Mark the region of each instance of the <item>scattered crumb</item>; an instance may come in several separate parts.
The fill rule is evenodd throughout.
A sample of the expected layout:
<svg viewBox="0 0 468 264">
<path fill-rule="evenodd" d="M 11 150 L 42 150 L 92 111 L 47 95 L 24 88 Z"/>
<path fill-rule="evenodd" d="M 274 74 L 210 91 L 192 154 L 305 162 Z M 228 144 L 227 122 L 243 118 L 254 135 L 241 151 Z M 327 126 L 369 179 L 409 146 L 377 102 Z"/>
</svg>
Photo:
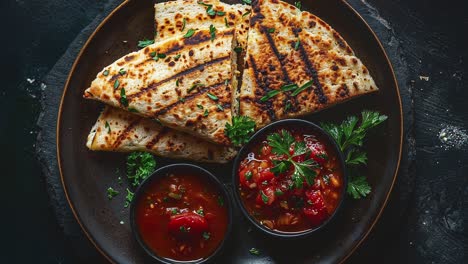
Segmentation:
<svg viewBox="0 0 468 264">
<path fill-rule="evenodd" d="M 126 40 L 121 41 L 125 44 L 129 41 Z"/>
<path fill-rule="evenodd" d="M 123 225 L 124 223 L 124 221 L 120 221 L 120 224 Z"/>
<path fill-rule="evenodd" d="M 442 147 L 446 150 L 453 149 L 451 148 L 459 149 L 463 148 L 468 142 L 468 135 L 466 131 L 458 127 L 450 125 L 448 125 L 442 129 L 441 130 L 438 135 L 438 137 L 441 143 L 442 143 Z"/>
<path fill-rule="evenodd" d="M 427 76 L 419 76 L 419 79 L 425 81 L 429 81 L 429 77 Z"/>
<path fill-rule="evenodd" d="M 33 84 L 35 81 L 35 79 L 28 78 L 25 80 L 31 84 Z"/>
</svg>

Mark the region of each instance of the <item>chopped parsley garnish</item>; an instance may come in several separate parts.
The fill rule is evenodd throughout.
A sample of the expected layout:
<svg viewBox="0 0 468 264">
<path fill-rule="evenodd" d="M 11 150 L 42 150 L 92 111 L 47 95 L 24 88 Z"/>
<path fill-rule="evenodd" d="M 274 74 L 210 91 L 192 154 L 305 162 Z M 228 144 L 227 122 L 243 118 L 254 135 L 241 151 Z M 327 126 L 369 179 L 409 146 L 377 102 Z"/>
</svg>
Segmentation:
<svg viewBox="0 0 468 264">
<path fill-rule="evenodd" d="M 267 138 L 268 145 L 272 147 L 272 152 L 279 155 L 285 155 L 287 158 L 283 160 L 278 160 L 274 162 L 274 167 L 270 171 L 277 175 L 285 172 L 292 166 L 294 170 L 292 177 L 295 187 L 298 189 L 302 188 L 304 180 L 309 185 L 313 185 L 313 181 L 317 174 L 315 170 L 319 165 L 312 159 L 307 159 L 301 162 L 294 161 L 293 158 L 310 152 L 310 150 L 303 141 L 297 142 L 291 134 L 286 130 L 282 129 L 279 133 L 270 134 Z M 294 152 L 291 154 L 289 150 L 293 146 Z"/>
<path fill-rule="evenodd" d="M 202 105 L 198 104 L 197 103 L 197 107 L 200 109 L 204 109 L 204 107 Z"/>
<path fill-rule="evenodd" d="M 263 191 L 262 189 L 261 194 L 261 198 L 264 204 L 267 204 L 269 200 L 268 195 L 267 197 Z"/>
<path fill-rule="evenodd" d="M 156 166 L 156 162 L 154 158 L 151 154 L 143 152 L 133 152 L 127 156 L 127 177 L 133 186 L 137 186 L 145 179 L 155 170 Z"/>
<path fill-rule="evenodd" d="M 174 56 L 174 60 L 175 58 L 176 60 L 180 58 L 181 56 L 181 54 L 176 54 L 178 55 Z"/>
<path fill-rule="evenodd" d="M 216 28 L 211 24 L 209 28 L 210 32 L 211 40 L 212 41 L 215 39 L 216 35 Z"/>
<path fill-rule="evenodd" d="M 120 102 L 124 107 L 128 107 L 128 101 L 126 95 L 126 93 L 124 88 L 122 88 L 120 92 Z"/>
<path fill-rule="evenodd" d="M 317 154 L 317 157 L 321 158 L 325 160 L 328 160 L 328 155 L 324 152 L 322 153 Z"/>
<path fill-rule="evenodd" d="M 248 251 L 253 255 L 258 255 L 256 256 L 260 255 L 260 251 L 259 250 L 255 248 L 252 248 Z"/>
<path fill-rule="evenodd" d="M 164 57 L 165 59 L 167 55 L 162 53 L 153 52 L 149 54 L 152 56 L 153 60 L 158 61 L 160 57 L 162 60 Z"/>
<path fill-rule="evenodd" d="M 237 45 L 234 49 L 235 52 L 237 53 L 241 53 L 243 51 L 242 47 L 238 46 Z"/>
<path fill-rule="evenodd" d="M 225 133 L 229 138 L 234 145 L 239 146 L 245 143 L 249 140 L 255 129 L 256 123 L 250 117 L 244 116 L 234 116 L 232 120 L 232 125 L 226 122 L 225 129 Z"/>
<path fill-rule="evenodd" d="M 224 111 L 224 107 L 220 104 L 215 105 L 217 106 L 217 107 L 220 111 Z"/>
<path fill-rule="evenodd" d="M 209 112 L 206 108 L 203 115 L 204 117 L 208 116 Z"/>
<path fill-rule="evenodd" d="M 155 57 L 157 53 L 156 51 L 152 52 L 150 54 L 151 57 Z"/>
<path fill-rule="evenodd" d="M 134 197 L 134 193 L 127 188 L 126 189 L 127 194 L 126 196 L 126 200 L 124 206 L 126 209 L 129 206 L 132 201 Z"/>
<path fill-rule="evenodd" d="M 247 171 L 244 176 L 245 176 L 246 181 L 247 180 L 250 180 L 252 177 L 252 172 L 251 171 Z"/>
<path fill-rule="evenodd" d="M 215 101 L 218 101 L 219 100 L 217 96 L 213 94 L 208 92 L 207 95 L 209 98 Z"/>
<path fill-rule="evenodd" d="M 180 226 L 179 230 L 184 233 L 188 233 L 190 229 L 185 227 L 186 226 Z"/>
<path fill-rule="evenodd" d="M 180 80 L 178 79 L 176 79 L 176 85 L 178 88 Z"/>
<path fill-rule="evenodd" d="M 299 38 L 298 38 L 295 43 L 294 48 L 296 50 L 298 50 L 300 45 L 300 41 Z"/>
<path fill-rule="evenodd" d="M 122 178 L 120 175 L 117 179 L 118 184 L 121 185 L 123 182 Z"/>
<path fill-rule="evenodd" d="M 347 193 L 355 199 L 366 197 L 371 192 L 371 188 L 364 176 L 359 175 L 359 168 L 367 163 L 367 155 L 362 149 L 363 143 L 368 130 L 380 124 L 386 120 L 388 117 L 377 112 L 369 111 L 363 111 L 361 114 L 361 120 L 356 116 L 350 116 L 340 124 L 321 124 L 322 128 L 328 132 L 335 140 L 346 158 L 345 163 L 349 175 L 349 180 L 347 188 Z"/>
<path fill-rule="evenodd" d="M 125 69 L 123 68 L 122 67 L 119 71 L 120 76 L 121 75 L 125 75 L 126 73 Z"/>
<path fill-rule="evenodd" d="M 224 198 L 222 196 L 218 196 L 217 199 L 218 205 L 220 206 L 224 206 Z"/>
<path fill-rule="evenodd" d="M 175 208 L 171 210 L 171 214 L 174 215 L 178 214 L 179 210 L 178 212 L 178 209 Z"/>
<path fill-rule="evenodd" d="M 115 90 L 119 87 L 120 83 L 118 79 L 116 79 L 113 86 L 114 87 L 114 91 Z"/>
<path fill-rule="evenodd" d="M 109 74 L 109 70 L 105 70 L 103 73 L 104 76 L 108 76 Z"/>
<path fill-rule="evenodd" d="M 250 14 L 251 12 L 252 11 L 248 11 L 246 12 L 241 16 L 244 17 Z"/>
<path fill-rule="evenodd" d="M 107 131 L 109 135 L 111 132 L 110 123 L 109 125 L 108 121 L 105 122 L 105 128 L 109 131 Z"/>
<path fill-rule="evenodd" d="M 203 232 L 203 234 L 202 235 L 205 240 L 209 240 L 211 235 L 209 232 Z"/>
<path fill-rule="evenodd" d="M 204 211 L 201 207 L 200 209 L 196 210 L 196 213 L 202 216 L 204 216 Z"/>
<path fill-rule="evenodd" d="M 252 3 L 252 1 L 250 0 L 242 0 L 243 3 L 249 5 L 253 4 Z"/>
<path fill-rule="evenodd" d="M 187 90 L 187 93 L 189 93 L 195 89 L 199 87 L 203 87 L 205 85 L 201 83 L 196 82 L 198 83 L 193 83 L 191 87 Z"/>
<path fill-rule="evenodd" d="M 294 5 L 300 10 L 301 10 L 302 6 L 301 2 L 300 1 L 296 1 Z"/>
<path fill-rule="evenodd" d="M 183 22 L 182 26 L 181 31 L 184 31 L 186 24 L 186 18 L 183 18 Z"/>
<path fill-rule="evenodd" d="M 224 16 L 226 13 L 223 11 L 216 11 L 216 15 L 220 16 Z"/>
<path fill-rule="evenodd" d="M 194 35 L 195 31 L 194 29 L 189 29 L 184 36 L 186 38 L 188 38 Z"/>
<path fill-rule="evenodd" d="M 146 39 L 138 42 L 138 46 L 139 48 L 143 48 L 148 46 L 152 44 L 154 44 L 154 40 L 150 40 Z"/>
<path fill-rule="evenodd" d="M 268 28 L 267 32 L 268 30 L 268 33 L 274 33 L 275 32 L 275 28 Z"/>
<path fill-rule="evenodd" d="M 115 190 L 111 187 L 110 186 L 107 190 L 107 196 L 109 200 L 113 198 L 114 197 L 119 194 L 119 192 Z"/>
<path fill-rule="evenodd" d="M 229 27 L 229 25 L 226 17 L 224 18 L 225 24 L 225 25 L 228 29 Z"/>
</svg>

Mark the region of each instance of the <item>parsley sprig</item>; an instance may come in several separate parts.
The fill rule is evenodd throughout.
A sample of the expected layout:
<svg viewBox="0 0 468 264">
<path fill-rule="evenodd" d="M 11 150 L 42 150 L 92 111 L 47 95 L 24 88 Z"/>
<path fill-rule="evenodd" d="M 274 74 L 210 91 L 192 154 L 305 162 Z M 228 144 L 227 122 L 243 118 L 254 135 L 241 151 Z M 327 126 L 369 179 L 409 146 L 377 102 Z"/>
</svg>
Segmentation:
<svg viewBox="0 0 468 264">
<path fill-rule="evenodd" d="M 385 121 L 388 117 L 377 112 L 371 111 L 363 111 L 361 114 L 361 119 L 360 123 L 358 116 L 350 116 L 340 124 L 321 124 L 323 129 L 324 129 L 333 137 L 344 154 L 345 158 L 346 168 L 349 176 L 349 180 L 347 188 L 347 193 L 355 199 L 365 198 L 371 191 L 371 188 L 364 176 L 360 175 L 359 168 L 367 164 L 367 154 L 362 149 L 365 137 L 368 131 Z"/>
<path fill-rule="evenodd" d="M 313 185 L 314 180 L 317 175 L 316 171 L 314 170 L 320 166 L 312 159 L 308 159 L 301 162 L 294 161 L 293 158 L 310 152 L 310 150 L 303 141 L 295 141 L 294 137 L 286 130 L 282 129 L 279 133 L 274 133 L 268 136 L 267 139 L 268 144 L 272 147 L 272 152 L 278 155 L 284 156 L 286 158 L 274 161 L 274 167 L 269 170 L 276 175 L 287 172 L 292 166 L 294 170 L 292 177 L 295 187 L 299 189 L 303 187 L 304 179 L 308 185 Z M 291 146 L 293 146 L 293 152 L 291 155 L 290 150 Z"/>
<path fill-rule="evenodd" d="M 232 125 L 226 122 L 225 129 L 225 134 L 229 137 L 231 141 L 234 145 L 239 146 L 245 143 L 249 140 L 255 129 L 256 123 L 250 117 L 244 116 L 234 116 L 232 120 Z"/>
<path fill-rule="evenodd" d="M 156 166 L 156 162 L 154 158 L 151 154 L 142 152 L 134 152 L 127 156 L 127 176 L 133 186 L 137 186 L 145 179 L 154 171 Z"/>
</svg>

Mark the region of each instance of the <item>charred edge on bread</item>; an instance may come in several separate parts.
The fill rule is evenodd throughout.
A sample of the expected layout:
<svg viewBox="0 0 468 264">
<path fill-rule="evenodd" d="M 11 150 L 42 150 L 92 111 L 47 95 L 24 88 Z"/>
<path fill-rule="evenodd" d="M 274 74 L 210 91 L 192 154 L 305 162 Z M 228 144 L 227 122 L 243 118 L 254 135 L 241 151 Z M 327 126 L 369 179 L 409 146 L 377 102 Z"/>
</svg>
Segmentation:
<svg viewBox="0 0 468 264">
<path fill-rule="evenodd" d="M 146 145 L 146 149 L 151 150 L 154 145 L 165 135 L 170 131 L 170 129 L 166 127 L 162 127 L 162 128 L 159 133 L 152 138 Z"/>
<path fill-rule="evenodd" d="M 259 78 L 258 74 L 259 72 L 255 61 L 252 56 L 249 56 L 249 61 L 255 76 L 255 81 L 257 84 L 257 86 L 261 88 L 263 94 L 261 95 L 266 95 L 269 89 L 268 88 L 266 84 Z M 265 102 L 261 102 L 260 99 L 258 99 L 257 101 L 256 99 L 256 104 L 261 107 L 263 111 L 266 111 L 272 121 L 277 119 L 275 111 L 273 109 L 273 105 L 271 101 L 269 100 Z M 259 98 L 263 97 L 261 96 L 257 98 Z"/>
<path fill-rule="evenodd" d="M 267 28 L 262 26 L 260 29 L 266 35 L 268 42 L 268 43 L 279 63 L 284 77 L 282 80 L 284 84 L 285 85 L 293 83 L 288 73 L 284 63 L 284 56 L 280 54 L 274 40 L 269 32 Z M 297 100 L 295 97 L 291 97 L 291 95 L 292 91 L 290 91 L 285 93 L 286 97 L 283 101 L 282 104 L 284 110 L 286 105 L 287 101 L 291 102 L 291 107 L 290 111 L 296 111 L 297 105 Z"/>
<path fill-rule="evenodd" d="M 117 138 L 115 142 L 114 142 L 112 147 L 116 150 L 127 136 L 130 131 L 140 122 L 141 118 L 139 118 L 135 120 L 128 125 Z"/>
<path fill-rule="evenodd" d="M 305 69 L 308 75 L 312 77 L 313 82 L 314 86 L 314 92 L 318 98 L 319 104 L 323 104 L 327 103 L 328 99 L 324 93 L 323 88 L 319 80 L 317 71 L 310 60 L 309 59 L 307 54 L 301 42 L 299 42 L 298 49 L 300 53 L 300 57 L 306 66 Z M 298 31 L 294 31 L 296 38 L 298 38 Z"/>
<path fill-rule="evenodd" d="M 222 62 L 228 59 L 230 59 L 230 56 L 224 56 L 205 63 L 203 64 L 197 65 L 191 68 L 187 69 L 172 76 L 166 79 L 160 81 L 156 83 L 151 84 L 148 86 L 143 88 L 139 91 L 136 93 L 129 95 L 127 95 L 127 99 L 130 103 L 131 100 L 140 96 L 147 92 L 155 89 L 164 83 L 168 82 L 172 80 L 175 80 L 183 76 L 193 72 L 196 71 L 200 71 L 204 70 L 205 67 L 218 63 Z"/>
<path fill-rule="evenodd" d="M 224 86 L 224 81 L 221 83 L 217 83 L 199 90 L 195 93 L 191 93 L 191 94 L 183 98 L 183 100 L 179 100 L 158 110 L 151 114 L 153 117 L 167 113 L 170 110 L 180 104 L 194 99 L 195 98 L 204 94 L 208 91 L 214 90 L 220 87 Z"/>
</svg>

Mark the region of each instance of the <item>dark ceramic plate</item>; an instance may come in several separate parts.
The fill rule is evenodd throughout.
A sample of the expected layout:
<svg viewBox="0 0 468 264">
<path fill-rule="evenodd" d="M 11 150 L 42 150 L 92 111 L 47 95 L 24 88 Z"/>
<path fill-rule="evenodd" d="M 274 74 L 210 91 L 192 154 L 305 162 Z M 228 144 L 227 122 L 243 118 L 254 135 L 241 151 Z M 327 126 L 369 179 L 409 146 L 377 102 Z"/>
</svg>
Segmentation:
<svg viewBox="0 0 468 264">
<path fill-rule="evenodd" d="M 311 11 L 326 21 L 341 34 L 368 67 L 380 89 L 378 93 L 362 97 L 304 118 L 317 123 L 324 121 L 338 121 L 350 114 L 357 114 L 364 109 L 379 110 L 390 118 L 372 134 L 366 144 L 369 157 L 367 173 L 373 192 L 367 199 L 357 201 L 347 200 L 333 223 L 305 241 L 301 240 L 284 242 L 266 237 L 255 231 L 237 209 L 234 213 L 233 234 L 226 247 L 221 263 L 233 263 L 256 262 L 267 263 L 340 262 L 347 258 L 365 238 L 379 217 L 384 207 L 395 180 L 401 154 L 402 138 L 402 116 L 400 96 L 391 65 L 379 41 L 366 23 L 345 1 L 335 0 L 302 1 L 304 10 Z M 125 263 L 141 263 L 146 260 L 145 254 L 133 238 L 129 224 L 129 209 L 123 208 L 126 184 L 118 185 L 116 168 L 124 172 L 125 154 L 116 153 L 90 152 L 85 145 L 86 138 L 103 105 L 82 98 L 83 92 L 102 68 L 127 53 L 136 50 L 137 41 L 153 36 L 153 2 L 132 0 L 123 3 L 107 17 L 91 36 L 81 51 L 71 71 L 65 87 L 58 118 L 57 135 L 58 162 L 63 184 L 68 200 L 77 220 L 88 237 L 100 252 L 112 262 Z M 232 164 L 220 165 L 198 164 L 217 176 L 230 187 Z M 106 190 L 110 185 L 122 193 L 109 202 Z M 158 166 L 174 163 L 179 161 L 158 158 Z M 249 255 L 250 247 L 257 247 L 261 252 L 260 256 Z"/>
</svg>

